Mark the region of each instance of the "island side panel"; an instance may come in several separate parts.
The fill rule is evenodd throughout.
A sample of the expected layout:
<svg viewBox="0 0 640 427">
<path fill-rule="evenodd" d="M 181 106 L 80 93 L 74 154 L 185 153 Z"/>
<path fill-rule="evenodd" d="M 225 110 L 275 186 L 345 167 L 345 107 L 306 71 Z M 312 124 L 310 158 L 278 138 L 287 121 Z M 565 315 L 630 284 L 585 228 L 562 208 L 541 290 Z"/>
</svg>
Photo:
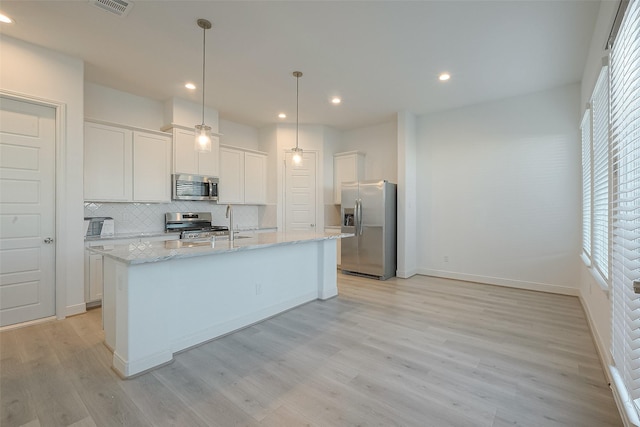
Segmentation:
<svg viewBox="0 0 640 427">
<path fill-rule="evenodd" d="M 113 360 L 113 367 L 122 377 L 128 377 L 171 361 L 173 356 L 168 335 L 168 325 L 170 321 L 171 301 L 171 280 L 166 280 L 171 274 L 170 265 L 163 263 L 150 263 L 135 265 L 130 265 L 114 261 L 115 273 L 115 326 L 116 333 Z"/>
<path fill-rule="evenodd" d="M 337 245 L 341 242 L 337 239 L 330 239 L 318 242 L 319 249 L 318 256 L 318 261 L 317 265 L 318 269 L 318 294 L 317 299 L 324 300 L 337 296 L 338 292 L 337 285 Z"/>
</svg>

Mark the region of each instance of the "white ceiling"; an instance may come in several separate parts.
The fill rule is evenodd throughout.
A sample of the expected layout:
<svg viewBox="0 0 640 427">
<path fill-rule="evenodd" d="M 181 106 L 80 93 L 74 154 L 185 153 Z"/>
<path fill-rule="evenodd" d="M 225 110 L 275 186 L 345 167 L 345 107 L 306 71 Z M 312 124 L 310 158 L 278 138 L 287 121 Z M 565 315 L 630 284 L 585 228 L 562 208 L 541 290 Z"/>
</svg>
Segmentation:
<svg viewBox="0 0 640 427">
<path fill-rule="evenodd" d="M 402 110 L 423 114 L 546 89 L 580 81 L 600 2 L 588 0 L 429 1 L 136 1 L 128 17 L 120 17 L 101 10 L 86 0 L 66 1 L 1 1 L 0 8 L 17 22 L 0 27 L 1 34 L 38 44 L 85 60 L 85 80 L 157 100 L 179 97 L 200 102 L 201 92 L 188 92 L 183 86 L 187 80 L 201 85 L 202 30 L 196 24 L 196 18 L 208 18 L 214 25 L 207 33 L 206 104 L 218 110 L 222 118 L 255 126 L 277 122 L 277 113 L 284 111 L 290 116 L 284 121 L 295 121 L 295 79 L 290 73 L 300 69 L 300 123 L 326 124 L 343 130 L 383 122 Z M 336 93 L 344 98 L 341 106 L 332 106 L 328 98 Z M 453 76 L 448 83 L 438 82 L 437 75 L 446 70 Z"/>
</svg>

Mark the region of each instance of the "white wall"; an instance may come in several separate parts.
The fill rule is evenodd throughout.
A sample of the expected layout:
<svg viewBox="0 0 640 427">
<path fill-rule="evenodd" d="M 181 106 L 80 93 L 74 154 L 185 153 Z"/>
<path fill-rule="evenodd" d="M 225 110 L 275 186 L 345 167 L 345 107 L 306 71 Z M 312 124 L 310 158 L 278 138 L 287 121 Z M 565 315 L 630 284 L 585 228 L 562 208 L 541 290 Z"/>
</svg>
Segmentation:
<svg viewBox="0 0 640 427">
<path fill-rule="evenodd" d="M 250 126 L 223 119 L 219 119 L 219 132 L 223 135 L 220 139 L 220 143 L 224 145 L 229 145 L 254 150 L 259 150 L 259 146 L 258 129 Z"/>
<path fill-rule="evenodd" d="M 562 293 L 577 294 L 578 258 L 581 206 L 580 188 L 581 170 L 580 144 L 578 132 L 580 89 L 577 84 L 538 93 L 420 117 L 418 121 L 417 176 L 418 260 L 419 273 Z"/>
<path fill-rule="evenodd" d="M 339 147 L 340 151 L 336 152 L 357 151 L 365 153 L 365 171 L 364 176 L 366 180 L 385 179 L 396 184 L 398 179 L 397 170 L 397 125 L 395 121 L 375 125 L 356 129 L 343 132 Z"/>
<path fill-rule="evenodd" d="M 417 165 L 416 161 L 417 145 L 417 135 L 416 116 L 408 112 L 402 112 L 397 114 L 398 168 L 397 207 L 397 276 L 403 278 L 411 277 L 417 273 L 417 253 L 418 241 L 416 237 L 417 221 Z"/>
<path fill-rule="evenodd" d="M 64 104 L 66 108 L 66 119 L 63 136 L 58 152 L 63 154 L 57 158 L 56 210 L 58 227 L 56 231 L 56 313 L 59 318 L 85 311 L 83 263 L 84 259 L 83 210 L 83 91 L 84 65 L 80 60 L 3 35 L 0 39 L 0 49 L 3 59 L 0 63 L 0 89 L 30 97 Z"/>
<path fill-rule="evenodd" d="M 89 82 L 85 82 L 84 89 L 85 90 L 84 97 L 85 102 L 84 109 L 85 117 L 102 120 L 114 123 L 138 127 L 153 130 L 159 130 L 165 125 L 164 114 L 164 103 L 160 101 L 150 99 Z"/>
</svg>

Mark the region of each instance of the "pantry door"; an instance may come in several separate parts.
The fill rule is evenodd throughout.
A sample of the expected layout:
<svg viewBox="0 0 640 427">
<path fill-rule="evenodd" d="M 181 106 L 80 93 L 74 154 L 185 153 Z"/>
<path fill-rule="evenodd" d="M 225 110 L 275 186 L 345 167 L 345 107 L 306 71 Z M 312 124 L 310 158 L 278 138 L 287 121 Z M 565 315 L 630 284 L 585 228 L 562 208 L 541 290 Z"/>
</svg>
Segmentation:
<svg viewBox="0 0 640 427">
<path fill-rule="evenodd" d="M 56 109 L 49 107 L 0 95 L 0 327 L 55 315 L 55 137 Z"/>
<path fill-rule="evenodd" d="M 292 153 L 286 153 L 285 160 L 285 231 L 314 231 L 316 226 L 316 153 L 304 151 L 302 160 L 299 165 L 292 162 Z"/>
</svg>

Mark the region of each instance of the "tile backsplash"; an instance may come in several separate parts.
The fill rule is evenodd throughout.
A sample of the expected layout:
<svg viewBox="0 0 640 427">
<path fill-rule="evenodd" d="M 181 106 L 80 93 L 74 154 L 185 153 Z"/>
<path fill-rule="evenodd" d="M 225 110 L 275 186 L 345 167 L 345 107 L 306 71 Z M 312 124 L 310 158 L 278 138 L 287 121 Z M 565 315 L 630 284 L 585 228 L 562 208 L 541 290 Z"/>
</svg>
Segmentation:
<svg viewBox="0 0 640 427">
<path fill-rule="evenodd" d="M 164 220 L 166 212 L 211 212 L 214 225 L 228 225 L 228 221 L 225 217 L 226 205 L 219 205 L 208 202 L 190 201 L 175 201 L 171 203 L 159 204 L 129 203 L 84 203 L 84 217 L 112 217 L 114 221 L 116 234 L 125 233 L 159 232 L 164 231 Z M 234 213 L 234 227 L 240 229 L 263 227 L 275 227 L 275 206 L 233 205 Z"/>
</svg>

